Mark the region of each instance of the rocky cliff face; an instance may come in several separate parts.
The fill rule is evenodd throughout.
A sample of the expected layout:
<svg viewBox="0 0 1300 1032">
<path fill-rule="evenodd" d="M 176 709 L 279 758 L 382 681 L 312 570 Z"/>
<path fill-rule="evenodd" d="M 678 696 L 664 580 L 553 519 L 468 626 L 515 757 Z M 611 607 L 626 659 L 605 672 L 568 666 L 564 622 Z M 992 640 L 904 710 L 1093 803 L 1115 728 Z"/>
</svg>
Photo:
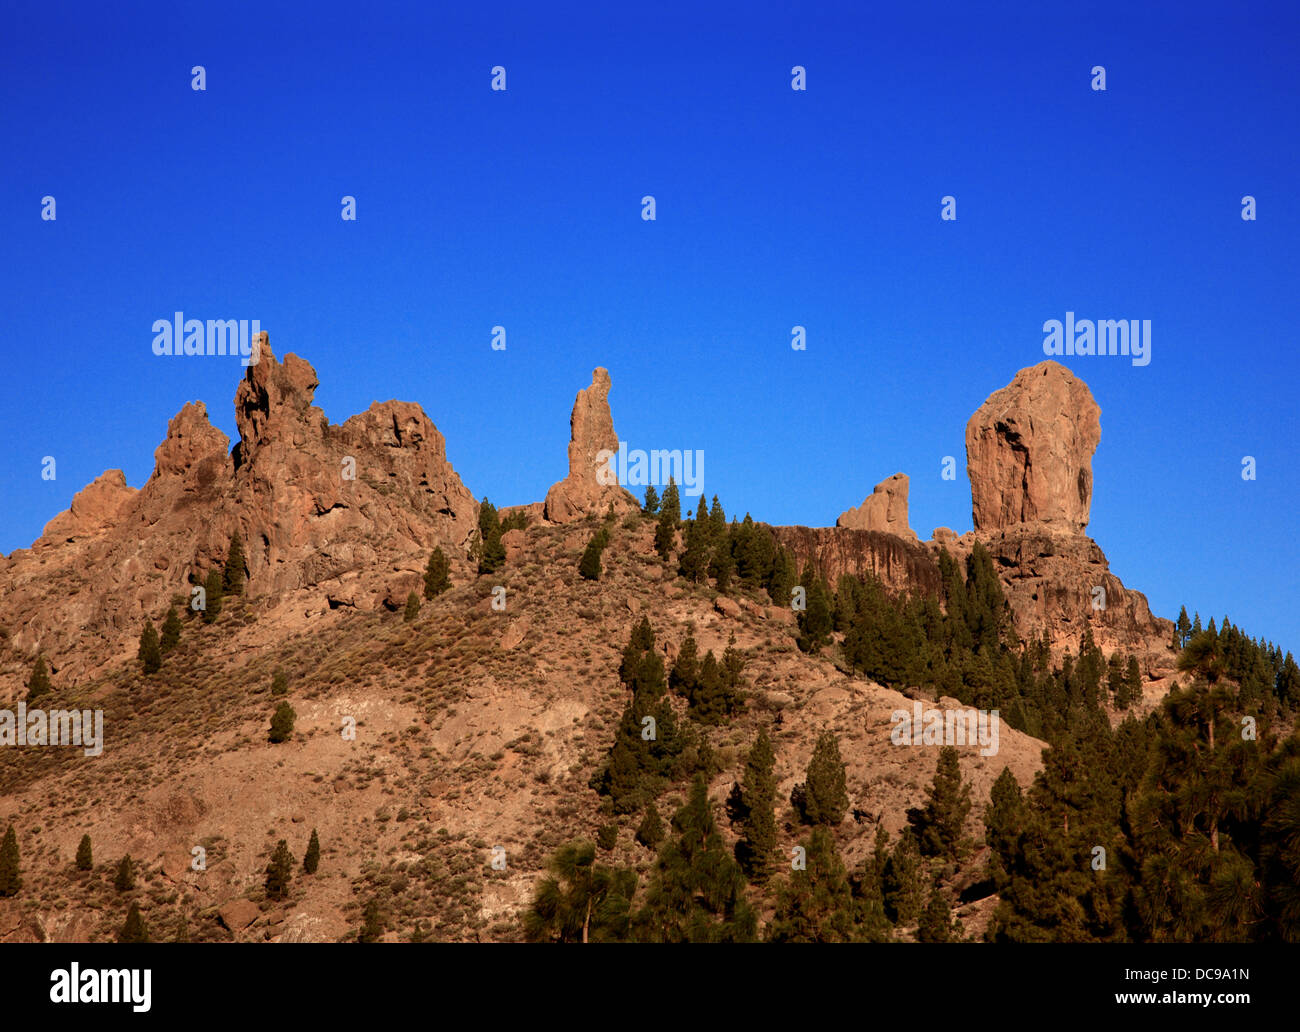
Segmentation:
<svg viewBox="0 0 1300 1032">
<path fill-rule="evenodd" d="M 383 402 L 335 427 L 311 403 L 318 379 L 309 363 L 291 354 L 278 362 L 263 333 L 258 364 L 250 366 L 234 397 L 241 439 L 232 453 L 226 436 L 210 424 L 203 403 L 189 403 L 170 421 L 167 436 L 155 453 L 155 472 L 138 492 L 127 486 L 120 471 L 108 471 L 77 495 L 69 511 L 53 518 L 31 550 L 18 550 L 0 562 L 0 621 L 20 655 L 46 654 L 54 670 L 70 681 L 133 654 L 142 619 L 160 620 L 173 596 L 182 595 L 224 556 L 234 530 L 244 538 L 249 575 L 247 596 L 292 605 L 305 617 L 340 607 L 398 606 L 418 583 L 428 550 L 440 544 L 455 562 L 463 562 L 479 506 L 446 459 L 443 438 L 417 404 Z"/>
<path fill-rule="evenodd" d="M 597 458 L 602 451 L 617 452 L 619 444 L 613 423 L 608 398 L 612 383 L 609 372 L 604 367 L 593 370 L 592 385 L 578 392 L 571 416 L 571 439 L 568 449 L 569 472 L 565 479 L 553 485 L 547 493 L 544 505 L 544 518 L 555 523 L 571 523 L 593 514 L 604 514 L 612 502 L 617 513 L 636 511 L 640 507 L 636 498 L 619 485 L 602 483 L 598 475 L 603 465 Z"/>
<path fill-rule="evenodd" d="M 912 540 L 917 539 L 908 522 L 908 502 L 909 482 L 907 476 L 900 471 L 878 484 L 860 507 L 847 510 L 838 517 L 836 526 L 850 529 L 876 531 L 893 534 Z"/>
<path fill-rule="evenodd" d="M 875 577 L 890 591 L 937 595 L 940 583 L 937 555 L 924 545 L 897 535 L 881 531 L 838 528 L 812 528 L 796 526 L 771 527 L 777 542 L 792 550 L 800 571 L 810 558 L 833 588 L 842 575 Z"/>
</svg>

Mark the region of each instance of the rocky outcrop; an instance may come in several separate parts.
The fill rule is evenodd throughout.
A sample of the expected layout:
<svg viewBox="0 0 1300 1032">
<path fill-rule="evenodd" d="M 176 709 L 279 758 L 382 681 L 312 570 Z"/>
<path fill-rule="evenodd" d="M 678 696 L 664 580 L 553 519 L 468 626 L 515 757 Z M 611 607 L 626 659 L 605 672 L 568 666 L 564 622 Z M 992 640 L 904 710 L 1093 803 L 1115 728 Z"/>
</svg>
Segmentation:
<svg viewBox="0 0 1300 1032">
<path fill-rule="evenodd" d="M 570 523 L 594 514 L 604 514 L 612 503 L 616 513 L 635 511 L 641 507 L 633 495 L 616 483 L 610 483 L 601 454 L 617 452 L 619 444 L 608 402 L 612 381 L 606 368 L 595 368 L 591 385 L 577 393 L 571 417 L 571 439 L 568 449 L 569 472 L 565 479 L 551 486 L 544 502 L 544 518 L 555 523 Z"/>
<path fill-rule="evenodd" d="M 97 535 L 115 524 L 123 511 L 133 500 L 137 492 L 126 484 L 125 475 L 121 469 L 113 469 L 103 473 L 73 497 L 69 510 L 58 515 L 47 524 L 41 537 L 33 545 L 34 551 Z"/>
<path fill-rule="evenodd" d="M 1149 671 L 1172 666 L 1171 622 L 1153 616 L 1143 594 L 1123 587 L 1099 546 L 1083 532 L 1089 519 L 1092 484 L 1091 460 L 1100 439 L 1100 410 L 1086 384 L 1061 364 L 1049 360 L 1019 372 L 1008 386 L 993 393 L 970 419 L 967 428 L 967 467 L 971 482 L 974 533 L 957 537 L 935 531 L 934 551 L 944 547 L 963 560 L 977 538 L 990 552 L 1015 616 L 1017 630 L 1024 638 L 1048 637 L 1055 649 L 1076 649 L 1086 626 L 1103 651 L 1121 650 L 1141 655 Z"/>
<path fill-rule="evenodd" d="M 128 487 L 120 471 L 109 471 L 76 496 L 69 511 L 54 518 L 31 552 L 20 550 L 1 562 L 0 620 L 20 656 L 44 652 L 63 678 L 72 680 L 131 655 L 143 619 L 161 620 L 169 603 L 224 559 L 232 532 L 243 537 L 249 577 L 245 593 L 251 602 L 299 602 L 303 610 L 327 612 L 338 607 L 373 609 L 406 598 L 434 544 L 463 567 L 479 506 L 446 459 L 444 439 L 417 404 L 393 401 L 376 404 L 336 427 L 312 403 L 318 379 L 310 363 L 292 354 L 278 362 L 264 333 L 258 340 L 259 362 L 249 366 L 235 393 L 236 423 L 242 437 L 232 452 L 226 437 L 210 423 L 203 403 L 189 402 L 169 423 L 167 437 L 155 451 L 155 471 L 139 492 Z"/>
<path fill-rule="evenodd" d="M 988 550 L 1012 611 L 1017 633 L 1025 640 L 1046 636 L 1057 654 L 1067 649 L 1076 653 L 1085 628 L 1091 628 L 1096 643 L 1107 653 L 1117 650 L 1138 655 L 1149 673 L 1172 668 L 1175 657 L 1168 645 L 1174 627 L 1170 621 L 1153 615 L 1143 593 L 1127 588 L 1112 571 L 1101 548 L 1089 536 L 1041 522 L 1006 528 L 991 535 L 947 535 L 928 543 L 936 558 L 943 547 L 963 566 L 977 539 Z"/>
<path fill-rule="evenodd" d="M 1092 485 L 1091 459 L 1100 439 L 1100 411 L 1086 384 L 1058 362 L 1046 361 L 1019 372 L 1008 386 L 993 393 L 970 419 L 966 429 L 967 467 L 972 489 L 973 520 L 976 533 L 986 533 L 1023 523 L 1040 522 L 1057 524 L 1069 530 L 1082 531 L 1088 524 Z"/>
<path fill-rule="evenodd" d="M 812 528 L 797 526 L 778 526 L 771 529 L 778 543 L 790 549 L 800 570 L 809 559 L 834 588 L 842 575 L 873 576 L 892 592 L 907 592 L 937 595 L 940 586 L 937 555 L 924 545 L 892 533 L 840 528 Z"/>
<path fill-rule="evenodd" d="M 908 521 L 908 503 L 909 481 L 907 476 L 900 471 L 878 484 L 860 507 L 847 510 L 838 517 L 836 526 L 841 528 L 885 532 L 916 541 L 916 535 L 910 528 Z"/>
</svg>

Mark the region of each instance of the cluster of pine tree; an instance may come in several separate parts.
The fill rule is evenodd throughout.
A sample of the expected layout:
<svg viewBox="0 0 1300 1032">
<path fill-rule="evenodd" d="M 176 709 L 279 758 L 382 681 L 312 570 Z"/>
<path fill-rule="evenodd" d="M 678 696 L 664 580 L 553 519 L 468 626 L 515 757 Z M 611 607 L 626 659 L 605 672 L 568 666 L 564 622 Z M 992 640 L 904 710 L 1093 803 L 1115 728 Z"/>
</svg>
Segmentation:
<svg viewBox="0 0 1300 1032">
<path fill-rule="evenodd" d="M 1029 941 L 1300 941 L 1300 758 L 1300 737 L 1276 741 L 1271 730 L 1278 712 L 1292 710 L 1287 659 L 1280 659 L 1270 682 L 1276 651 L 1244 637 L 1225 620 L 1223 629 L 1189 630 L 1178 665 L 1190 678 L 1143 721 L 1131 715 L 1113 729 L 1106 719 L 1078 719 L 1057 724 L 1043 770 L 1025 794 L 1006 772 L 995 785 L 984 823 L 995 857 L 990 873 L 1002 900 L 988 935 L 996 940 Z"/>
<path fill-rule="evenodd" d="M 654 634 L 649 621 L 644 617 L 632 632 L 620 664 L 620 681 L 632 692 L 615 733 L 615 740 L 605 761 L 591 778 L 591 788 L 609 799 L 615 814 L 634 813 L 661 794 L 671 783 L 684 780 L 697 771 L 712 771 L 714 761 L 705 739 L 687 723 L 681 723 L 668 696 L 668 684 L 662 659 L 655 647 Z"/>
<path fill-rule="evenodd" d="M 1141 699 L 1142 676 L 1138 657 L 1115 653 L 1107 657 L 1096 645 L 1090 629 L 1085 627 L 1076 653 L 1067 653 L 1061 668 L 1053 669 L 1047 640 L 1021 642 L 1015 634 L 1007 602 L 987 551 L 977 542 L 963 569 L 946 551 L 940 552 L 940 597 L 890 596 L 873 577 L 842 577 L 835 593 L 808 567 L 800 580 L 806 591 L 806 609 L 799 615 L 800 645 L 811 649 L 829 641 L 833 632 L 843 632 L 843 657 L 852 668 L 889 687 L 922 687 L 983 709 L 997 709 L 1009 726 L 1049 741 L 1079 721 L 1105 720 L 1104 704 L 1126 711 Z M 1290 690 L 1283 658 L 1231 629 L 1232 667 L 1253 698 L 1280 697 Z"/>
<path fill-rule="evenodd" d="M 947 896 L 939 890 L 939 879 L 968 846 L 960 834 L 971 805 L 969 787 L 961 779 L 956 750 L 945 750 L 925 805 L 908 814 L 910 823 L 892 849 L 883 828 L 877 834 L 874 853 L 856 871 L 849 871 L 836 846 L 835 831 L 850 809 L 844 767 L 835 735 L 822 734 L 792 804 L 791 817 L 809 829 L 796 848 L 783 854 L 776 808 L 775 758 L 769 736 L 761 730 L 746 758 L 742 775 L 727 800 L 726 812 L 738 841 L 729 850 L 707 791 L 707 771 L 698 771 L 666 830 L 654 802 L 647 803 L 636 841 L 658 853 L 643 891 L 635 869 L 598 863 L 596 845 L 574 842 L 554 853 L 523 924 L 529 941 L 643 941 L 666 942 L 775 941 L 890 941 L 899 927 L 910 926 L 921 941 L 947 941 L 958 935 Z M 773 916 L 760 930 L 758 914 L 767 907 Z"/>
<path fill-rule="evenodd" d="M 748 513 L 742 521 L 729 523 L 717 495 L 713 495 L 711 509 L 702 495 L 694 518 L 681 519 L 677 485 L 670 479 L 661 502 L 647 490 L 647 513 L 652 502 L 659 506 L 655 546 L 661 557 L 670 562 L 676 559 L 677 573 L 690 582 L 700 584 L 712 579 L 718 591 L 726 593 L 737 587 L 749 590 L 765 590 L 774 604 L 785 606 L 791 604 L 791 592 L 796 583 L 797 570 L 793 554 L 778 544 L 769 527 L 754 522 Z M 676 549 L 677 535 L 680 530 L 683 547 L 679 556 Z"/>
</svg>

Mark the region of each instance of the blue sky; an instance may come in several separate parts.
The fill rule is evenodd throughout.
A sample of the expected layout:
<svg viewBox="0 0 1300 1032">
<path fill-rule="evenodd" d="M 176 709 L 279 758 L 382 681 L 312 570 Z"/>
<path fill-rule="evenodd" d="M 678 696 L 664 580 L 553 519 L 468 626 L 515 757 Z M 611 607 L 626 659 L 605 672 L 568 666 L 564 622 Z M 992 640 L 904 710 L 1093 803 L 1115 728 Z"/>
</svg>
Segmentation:
<svg viewBox="0 0 1300 1032">
<path fill-rule="evenodd" d="M 449 459 L 472 491 L 501 505 L 537 500 L 565 471 L 569 407 L 597 364 L 612 370 L 615 425 L 632 447 L 703 449 L 707 487 L 731 511 L 776 523 L 828 525 L 892 472 L 910 474 L 912 527 L 971 529 L 963 427 L 987 395 L 1042 358 L 1043 321 L 1065 317 L 1151 319 L 1152 363 L 1140 369 L 1121 357 L 1067 357 L 1103 408 L 1090 530 L 1123 580 L 1171 617 L 1182 603 L 1295 649 L 1300 640 L 1295 324 L 1298 31 L 1294 6 L 1241 4 L 939 5 L 796 4 L 492 5 L 49 5 L 10 1 L 0 15 L 0 248 L 4 302 L 0 396 L 0 551 L 27 546 L 83 485 L 109 467 L 143 485 L 171 414 L 195 398 L 233 440 L 237 360 L 153 356 L 154 319 L 258 318 L 277 352 L 307 357 L 322 380 L 315 399 L 334 423 L 388 397 L 420 402 L 447 438 Z M 790 349 L 791 326 L 807 326 L 808 351 Z M 957 221 L 940 221 L 942 196 L 957 198 Z M 807 68 L 807 92 L 790 90 L 793 65 Z M 342 196 L 357 197 L 357 221 L 340 219 Z M 41 480 L 42 456 L 57 457 L 58 480 Z M 958 458 L 958 480 L 940 479 L 943 456 Z M 1107 91 L 1090 89 L 1092 66 L 1106 66 Z M 1258 221 L 1240 219 L 1245 194 L 1257 197 Z M 191 90 L 191 66 L 206 67 L 207 91 Z M 507 69 L 506 92 L 489 90 L 494 65 Z M 640 219 L 643 195 L 656 197 L 657 221 Z M 56 197 L 57 221 L 41 221 L 43 196 Z M 496 324 L 507 327 L 507 350 L 489 348 Z M 1256 457 L 1257 480 L 1241 479 L 1244 455 Z"/>
</svg>

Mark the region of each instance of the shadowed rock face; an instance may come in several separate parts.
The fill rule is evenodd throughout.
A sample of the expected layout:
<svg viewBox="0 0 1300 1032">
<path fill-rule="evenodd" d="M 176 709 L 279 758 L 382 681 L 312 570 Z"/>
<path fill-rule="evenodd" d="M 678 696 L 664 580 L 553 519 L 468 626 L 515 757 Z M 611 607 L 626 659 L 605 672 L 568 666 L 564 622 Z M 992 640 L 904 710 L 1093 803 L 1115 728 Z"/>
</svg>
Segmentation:
<svg viewBox="0 0 1300 1032">
<path fill-rule="evenodd" d="M 789 549 L 795 557 L 800 571 L 810 558 L 834 588 L 842 575 L 860 576 L 869 574 L 877 579 L 890 591 L 937 595 L 940 585 L 937 558 L 926 546 L 891 533 L 841 528 L 812 528 L 797 526 L 771 527 L 777 542 Z"/>
<path fill-rule="evenodd" d="M 1100 411 L 1086 384 L 1058 362 L 1046 361 L 1019 372 L 1008 386 L 993 393 L 971 418 L 966 429 L 967 465 L 972 491 L 973 522 L 977 533 L 991 532 L 1020 523 L 1047 522 L 1081 532 L 1088 524 L 1092 484 L 1091 460 L 1100 439 Z"/>
<path fill-rule="evenodd" d="M 878 484 L 860 507 L 847 510 L 838 517 L 836 527 L 861 530 L 879 531 L 898 535 L 913 540 L 917 539 L 908 522 L 908 502 L 909 482 L 907 476 L 900 471 Z"/>
<path fill-rule="evenodd" d="M 236 421 L 242 438 L 231 452 L 226 436 L 212 426 L 202 403 L 190 402 L 170 421 L 166 438 L 155 452 L 155 472 L 138 492 L 127 486 L 120 471 L 109 471 L 79 493 L 68 512 L 54 518 L 33 547 L 0 559 L 0 619 L 19 653 L 45 652 L 53 668 L 70 680 L 131 655 L 143 619 L 161 620 L 172 597 L 188 595 L 190 585 L 223 560 L 232 533 L 238 529 L 245 543 L 249 598 L 292 602 L 307 613 L 345 605 L 361 609 L 400 605 L 417 586 L 429 549 L 439 544 L 455 564 L 464 563 L 479 506 L 446 460 L 444 439 L 418 405 L 393 401 L 378 403 L 336 427 L 311 403 L 318 379 L 310 364 L 292 354 L 277 362 L 265 333 L 259 340 L 260 362 L 249 367 L 235 394 Z"/>
<path fill-rule="evenodd" d="M 1149 675 L 1172 669 L 1176 657 L 1168 644 L 1174 627 L 1171 621 L 1153 615 L 1143 593 L 1125 587 L 1111 569 L 1101 548 L 1087 535 L 1046 523 L 1014 525 L 990 535 L 969 533 L 929 543 L 937 558 L 941 546 L 964 566 L 977 538 L 989 552 L 1013 613 L 1017 633 L 1024 639 L 1040 639 L 1045 633 L 1056 652 L 1077 651 L 1085 629 L 1090 627 L 1096 644 L 1107 653 L 1117 650 L 1138 655 Z"/>
<path fill-rule="evenodd" d="M 618 514 L 639 510 L 639 503 L 627 490 L 616 484 L 601 484 L 597 474 L 603 464 L 599 458 L 601 451 L 616 452 L 619 447 L 608 400 L 612 382 L 607 369 L 597 367 L 593 372 L 591 385 L 577 393 L 571 417 L 571 439 L 568 449 L 569 472 L 565 479 L 553 485 L 548 491 L 544 505 L 544 517 L 554 523 L 571 523 L 593 514 L 604 514 L 612 502 Z"/>
</svg>

